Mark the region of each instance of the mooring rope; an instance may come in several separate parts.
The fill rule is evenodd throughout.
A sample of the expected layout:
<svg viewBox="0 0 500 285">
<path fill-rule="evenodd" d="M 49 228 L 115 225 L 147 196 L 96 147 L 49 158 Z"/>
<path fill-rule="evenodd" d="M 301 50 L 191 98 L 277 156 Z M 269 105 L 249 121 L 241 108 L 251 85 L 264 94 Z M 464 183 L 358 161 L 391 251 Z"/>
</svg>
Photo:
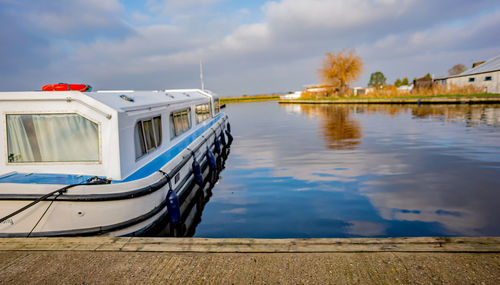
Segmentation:
<svg viewBox="0 0 500 285">
<path fill-rule="evenodd" d="M 82 185 L 86 185 L 107 184 L 111 182 L 107 179 L 103 179 L 98 177 L 93 177 L 89 179 L 84 183 L 73 184 L 67 185 L 57 190 L 48 193 L 36 199 L 36 200 L 25 206 L 4 217 L 0 218 L 0 223 L 1 223 L 14 216 L 30 208 L 40 202 L 46 200 L 50 197 L 57 193 L 59 193 L 58 194 L 56 198 L 63 194 L 67 192 L 67 190 L 73 187 Z"/>
<path fill-rule="evenodd" d="M 58 193 L 56 197 L 51 201 L 49 205 L 45 210 L 44 212 L 40 217 L 37 222 L 33 227 L 29 233 L 28 233 L 27 237 L 30 237 L 32 233 L 37 226 L 43 218 L 48 211 L 51 206 L 56 199 L 62 194 Z"/>
</svg>

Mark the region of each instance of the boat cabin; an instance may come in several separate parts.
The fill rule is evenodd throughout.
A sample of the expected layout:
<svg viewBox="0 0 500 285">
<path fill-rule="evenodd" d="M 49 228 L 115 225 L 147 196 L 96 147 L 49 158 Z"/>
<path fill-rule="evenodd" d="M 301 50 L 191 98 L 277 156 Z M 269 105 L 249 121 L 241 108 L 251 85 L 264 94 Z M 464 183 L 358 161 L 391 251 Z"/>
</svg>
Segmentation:
<svg viewBox="0 0 500 285">
<path fill-rule="evenodd" d="M 211 91 L 194 89 L 181 90 L 140 91 L 126 90 L 81 92 L 71 91 L 0 92 L 0 183 L 35 183 L 58 184 L 76 183 L 94 176 L 104 177 L 116 183 L 131 181 L 145 177 L 150 174 L 148 165 L 167 161 L 178 153 L 177 149 L 183 149 L 216 121 L 219 114 L 219 100 Z"/>
</svg>

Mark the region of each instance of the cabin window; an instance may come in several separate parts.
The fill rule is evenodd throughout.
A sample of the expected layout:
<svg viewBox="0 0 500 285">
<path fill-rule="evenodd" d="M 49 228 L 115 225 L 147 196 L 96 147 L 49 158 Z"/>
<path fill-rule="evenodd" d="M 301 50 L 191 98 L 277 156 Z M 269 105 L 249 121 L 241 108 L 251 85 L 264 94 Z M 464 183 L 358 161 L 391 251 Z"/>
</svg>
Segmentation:
<svg viewBox="0 0 500 285">
<path fill-rule="evenodd" d="M 210 117 L 210 112 L 209 105 L 208 103 L 206 104 L 197 105 L 195 109 L 196 116 L 197 122 L 198 123 L 202 122 Z"/>
<path fill-rule="evenodd" d="M 99 125 L 77 114 L 6 114 L 6 120 L 7 145 L 8 159 L 8 163 L 58 162 L 99 162 Z"/>
<path fill-rule="evenodd" d="M 220 103 L 219 98 L 214 98 L 214 104 L 215 114 L 218 114 L 220 111 Z"/>
<path fill-rule="evenodd" d="M 175 112 L 170 114 L 170 121 L 171 125 L 170 130 L 170 138 L 172 139 L 178 136 L 187 131 L 191 128 L 191 115 L 190 117 L 191 109 L 189 108 L 186 109 L 181 111 Z"/>
<path fill-rule="evenodd" d="M 475 80 L 475 78 L 473 77 L 471 77 L 467 80 L 470 82 L 474 82 Z"/>
<path fill-rule="evenodd" d="M 491 81 L 492 80 L 492 76 L 486 76 L 484 80 L 487 81 Z"/>
<path fill-rule="evenodd" d="M 136 159 L 150 152 L 155 149 L 161 145 L 162 136 L 161 127 L 161 115 L 153 118 L 137 122 L 135 127 L 134 134 L 135 147 Z"/>
</svg>

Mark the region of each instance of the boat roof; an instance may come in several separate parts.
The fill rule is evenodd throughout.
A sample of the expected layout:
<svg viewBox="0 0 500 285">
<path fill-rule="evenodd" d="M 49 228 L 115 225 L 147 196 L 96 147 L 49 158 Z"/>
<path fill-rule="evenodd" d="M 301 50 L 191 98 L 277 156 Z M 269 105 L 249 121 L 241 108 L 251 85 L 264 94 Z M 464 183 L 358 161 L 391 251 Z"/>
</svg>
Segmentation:
<svg viewBox="0 0 500 285">
<path fill-rule="evenodd" d="M 119 112 L 126 112 L 156 107 L 160 107 L 185 102 L 192 101 L 198 99 L 208 99 L 218 96 L 208 90 L 192 89 L 174 89 L 172 90 L 153 90 L 149 91 L 129 90 L 102 90 L 89 92 L 71 91 L 41 91 L 19 92 L 0 92 L 0 99 L 9 98 L 20 98 L 36 100 L 42 96 L 44 98 L 56 98 L 63 97 L 71 100 L 74 94 L 82 95 L 97 101 Z"/>
<path fill-rule="evenodd" d="M 85 92 L 85 94 L 106 105 L 111 107 L 120 112 L 124 112 L 137 110 L 154 107 L 157 107 L 190 101 L 194 99 L 203 99 L 210 98 L 213 94 L 197 89 L 179 89 L 177 90 L 167 90 L 145 91 L 123 90 L 105 90 L 93 92 Z"/>
</svg>

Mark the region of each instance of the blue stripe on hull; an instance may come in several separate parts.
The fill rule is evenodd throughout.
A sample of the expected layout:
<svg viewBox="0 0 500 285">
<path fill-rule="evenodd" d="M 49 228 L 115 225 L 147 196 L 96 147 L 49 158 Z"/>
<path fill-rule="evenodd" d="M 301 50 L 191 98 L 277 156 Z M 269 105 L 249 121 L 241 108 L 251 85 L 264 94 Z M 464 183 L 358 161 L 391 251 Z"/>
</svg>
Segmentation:
<svg viewBox="0 0 500 285">
<path fill-rule="evenodd" d="M 128 182 L 144 178 L 152 174 L 157 171 L 180 153 L 207 130 L 219 120 L 223 117 L 221 113 L 219 116 L 215 118 L 210 122 L 206 125 L 201 127 L 169 149 L 141 168 L 129 176 L 125 179 L 120 181 L 113 181 L 113 183 L 117 183 Z"/>
<path fill-rule="evenodd" d="M 180 153 L 203 133 L 223 117 L 223 113 L 221 113 L 207 124 L 194 131 L 193 133 L 183 139 L 175 145 L 170 148 L 123 180 L 117 181 L 112 181 L 112 183 L 121 183 L 128 182 L 144 178 L 152 174 L 157 171 Z M 32 183 L 39 184 L 59 184 L 63 185 L 83 183 L 94 176 L 62 174 L 51 174 L 35 173 L 31 174 L 19 173 L 14 173 L 0 178 L 0 183 L 21 183 L 28 184 Z"/>
</svg>

